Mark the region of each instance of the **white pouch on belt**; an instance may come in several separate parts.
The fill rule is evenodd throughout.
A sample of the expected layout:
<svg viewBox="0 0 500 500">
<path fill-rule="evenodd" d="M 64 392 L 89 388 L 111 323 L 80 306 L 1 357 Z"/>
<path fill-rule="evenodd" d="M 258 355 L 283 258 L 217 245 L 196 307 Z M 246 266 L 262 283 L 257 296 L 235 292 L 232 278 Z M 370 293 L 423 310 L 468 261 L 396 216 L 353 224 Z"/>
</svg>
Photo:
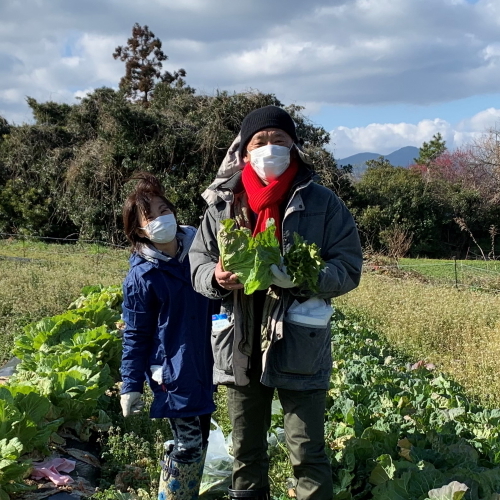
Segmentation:
<svg viewBox="0 0 500 500">
<path fill-rule="evenodd" d="M 285 321 L 296 324 L 301 325 L 322 327 L 326 327 L 334 311 L 332 306 L 323 299 L 313 297 L 302 303 L 299 303 L 296 299 L 292 304 L 286 314 Z"/>
</svg>

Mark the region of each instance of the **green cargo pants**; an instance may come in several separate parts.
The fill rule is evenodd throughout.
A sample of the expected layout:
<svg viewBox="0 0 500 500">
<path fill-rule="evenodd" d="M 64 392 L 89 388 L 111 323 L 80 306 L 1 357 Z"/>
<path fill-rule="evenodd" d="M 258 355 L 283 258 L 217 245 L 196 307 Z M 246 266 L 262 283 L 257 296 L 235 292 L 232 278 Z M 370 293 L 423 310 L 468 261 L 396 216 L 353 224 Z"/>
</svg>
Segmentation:
<svg viewBox="0 0 500 500">
<path fill-rule="evenodd" d="M 331 500 L 333 496 L 333 487 L 331 466 L 325 452 L 324 433 L 324 422 L 326 390 L 297 391 L 278 389 L 278 395 L 284 411 L 285 434 L 291 462 L 297 482 L 297 500 Z M 232 434 L 234 458 L 232 488 L 236 490 L 254 490 L 269 486 L 268 472 L 270 462 L 267 453 L 267 435 L 271 421 L 271 406 L 274 390 L 261 384 L 253 376 L 249 385 L 240 387 L 229 384 L 227 391 L 229 413 L 233 429 Z"/>
</svg>

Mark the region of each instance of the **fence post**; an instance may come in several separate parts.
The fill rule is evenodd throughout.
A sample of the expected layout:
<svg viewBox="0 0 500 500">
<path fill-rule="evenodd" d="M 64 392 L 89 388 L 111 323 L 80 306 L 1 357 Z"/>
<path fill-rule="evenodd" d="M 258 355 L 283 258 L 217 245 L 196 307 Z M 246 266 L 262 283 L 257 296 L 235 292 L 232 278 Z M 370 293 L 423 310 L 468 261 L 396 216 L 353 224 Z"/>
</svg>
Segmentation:
<svg viewBox="0 0 500 500">
<path fill-rule="evenodd" d="M 457 259 L 455 255 L 454 258 L 454 264 L 455 282 L 455 287 L 458 288 L 458 278 L 457 263 Z"/>
</svg>

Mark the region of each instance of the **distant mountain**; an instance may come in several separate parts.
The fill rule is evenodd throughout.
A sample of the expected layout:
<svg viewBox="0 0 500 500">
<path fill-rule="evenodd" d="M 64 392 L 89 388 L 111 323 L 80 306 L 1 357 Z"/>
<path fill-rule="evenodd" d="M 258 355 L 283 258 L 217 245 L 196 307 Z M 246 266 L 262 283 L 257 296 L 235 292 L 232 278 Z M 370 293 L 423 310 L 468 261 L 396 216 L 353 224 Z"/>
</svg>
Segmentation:
<svg viewBox="0 0 500 500">
<path fill-rule="evenodd" d="M 408 146 L 401 148 L 384 157 L 394 166 L 398 166 L 407 167 L 415 163 L 413 158 L 418 158 L 419 154 L 419 148 L 411 146 Z"/>
<path fill-rule="evenodd" d="M 382 155 L 375 153 L 368 152 L 360 153 L 338 160 L 337 162 L 339 166 L 347 165 L 349 164 L 353 166 L 353 175 L 358 178 L 366 169 L 366 161 L 370 160 L 377 159 L 381 156 L 388 160 L 393 166 L 398 166 L 407 167 L 414 163 L 414 158 L 418 157 L 419 153 L 419 148 L 411 146 L 406 146 L 395 151 L 387 155 Z"/>
<path fill-rule="evenodd" d="M 379 158 L 381 155 L 376 153 L 364 152 L 365 153 L 360 153 L 347 157 L 343 159 L 337 160 L 337 163 L 341 166 L 347 165 L 358 166 L 365 163 L 367 161 Z"/>
</svg>

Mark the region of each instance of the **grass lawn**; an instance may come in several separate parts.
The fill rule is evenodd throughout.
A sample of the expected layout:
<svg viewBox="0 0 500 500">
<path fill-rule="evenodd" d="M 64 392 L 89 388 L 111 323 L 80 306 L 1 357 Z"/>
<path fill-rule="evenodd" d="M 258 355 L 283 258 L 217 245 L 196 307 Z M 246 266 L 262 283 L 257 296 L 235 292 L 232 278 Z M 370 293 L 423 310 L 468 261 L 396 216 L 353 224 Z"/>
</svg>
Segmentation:
<svg viewBox="0 0 500 500">
<path fill-rule="evenodd" d="M 0 365 L 9 358 L 14 336 L 19 333 L 26 324 L 50 316 L 64 312 L 68 306 L 78 295 L 83 286 L 99 284 L 108 285 L 121 283 L 128 269 L 128 251 L 95 245 L 67 244 L 68 245 L 14 242 L 0 240 Z"/>
<path fill-rule="evenodd" d="M 453 283 L 457 282 L 462 285 L 484 288 L 500 289 L 500 261 L 464 260 L 457 260 L 455 270 L 455 262 L 451 260 L 425 259 L 412 259 L 407 258 L 399 260 L 399 268 L 403 270 L 411 270 L 431 279 Z"/>
</svg>

